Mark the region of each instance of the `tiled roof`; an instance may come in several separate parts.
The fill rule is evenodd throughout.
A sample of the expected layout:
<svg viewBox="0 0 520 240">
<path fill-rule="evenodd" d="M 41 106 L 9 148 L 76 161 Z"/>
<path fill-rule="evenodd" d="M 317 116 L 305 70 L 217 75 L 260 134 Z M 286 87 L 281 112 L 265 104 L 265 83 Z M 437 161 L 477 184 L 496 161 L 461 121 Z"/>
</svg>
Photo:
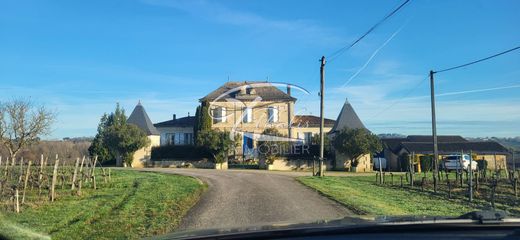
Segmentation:
<svg viewBox="0 0 520 240">
<path fill-rule="evenodd" d="M 443 135 L 441 136 L 437 136 L 437 141 L 440 142 L 467 142 L 469 141 L 460 136 L 454 135 Z M 433 137 L 430 135 L 411 135 L 406 138 L 408 142 L 433 142 Z"/>
<path fill-rule="evenodd" d="M 334 125 L 332 129 L 331 128 L 331 133 L 339 131 L 345 128 L 356 129 L 366 129 L 366 128 L 354 110 L 350 103 L 346 100 Z"/>
<path fill-rule="evenodd" d="M 468 154 L 471 151 L 482 154 L 507 153 L 507 149 L 500 144 L 494 141 L 483 141 L 481 142 L 444 142 L 438 143 L 438 149 L 439 153 L 444 154 L 459 153 L 463 151 Z M 408 152 L 413 152 L 418 153 L 429 154 L 433 153 L 432 143 L 418 142 L 403 142 L 402 145 L 404 149 Z"/>
<path fill-rule="evenodd" d="M 243 101 L 251 101 L 260 96 L 263 101 L 296 101 L 296 98 L 293 97 L 282 91 L 268 82 L 252 81 L 245 81 L 243 82 L 227 82 L 223 85 L 215 90 L 199 100 L 202 101 L 226 101 L 226 98 L 232 98 L 237 99 Z M 239 87 L 246 86 L 246 91 L 241 91 Z"/>
<path fill-rule="evenodd" d="M 320 125 L 320 117 L 311 115 L 295 115 L 293 121 L 291 125 L 297 127 L 319 127 Z M 325 118 L 324 121 L 324 127 L 333 127 L 335 123 L 335 120 Z"/>
<path fill-rule="evenodd" d="M 166 127 L 193 127 L 195 123 L 195 116 L 187 116 L 189 117 L 184 117 L 161 122 L 155 124 L 153 125 L 157 128 Z"/>
<path fill-rule="evenodd" d="M 159 133 L 156 129 L 152 123 L 145 110 L 141 103 L 139 102 L 134 109 L 129 117 L 127 121 L 127 123 L 133 124 L 137 126 L 141 129 L 148 135 L 159 135 Z"/>
</svg>

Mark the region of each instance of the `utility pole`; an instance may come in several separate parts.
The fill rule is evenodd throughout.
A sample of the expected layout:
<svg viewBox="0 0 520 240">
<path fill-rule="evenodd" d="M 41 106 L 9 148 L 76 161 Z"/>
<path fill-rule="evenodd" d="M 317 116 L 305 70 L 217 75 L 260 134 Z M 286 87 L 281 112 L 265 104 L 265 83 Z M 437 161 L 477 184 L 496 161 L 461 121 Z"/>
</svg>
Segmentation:
<svg viewBox="0 0 520 240">
<path fill-rule="evenodd" d="M 324 172 L 323 170 L 324 154 L 324 134 L 323 130 L 324 124 L 324 92 L 325 70 L 325 65 L 326 61 L 324 56 L 323 55 L 321 59 L 320 76 L 320 149 L 319 168 L 319 172 L 318 176 L 322 177 Z"/>
<path fill-rule="evenodd" d="M 430 77 L 431 99 L 431 104 L 432 124 L 432 128 L 433 146 L 434 160 L 433 158 L 434 171 L 433 175 L 434 187 L 434 192 L 437 193 L 437 185 L 438 163 L 437 165 L 438 157 L 438 147 L 437 138 L 436 123 L 435 102 L 434 80 L 434 74 L 435 72 L 431 70 L 430 73 Z"/>
<path fill-rule="evenodd" d="M 469 202 L 472 202 L 473 200 L 473 173 L 472 166 L 473 160 L 472 158 L 473 154 L 473 153 L 470 149 L 470 155 L 469 153 L 470 160 L 469 171 L 468 169 L 469 175 Z"/>
</svg>

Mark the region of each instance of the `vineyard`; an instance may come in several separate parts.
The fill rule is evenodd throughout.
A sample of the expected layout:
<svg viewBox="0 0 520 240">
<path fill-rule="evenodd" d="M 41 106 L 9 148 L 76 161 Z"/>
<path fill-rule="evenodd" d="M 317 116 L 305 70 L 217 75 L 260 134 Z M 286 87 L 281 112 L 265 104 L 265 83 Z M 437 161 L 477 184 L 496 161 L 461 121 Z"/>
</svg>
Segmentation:
<svg viewBox="0 0 520 240">
<path fill-rule="evenodd" d="M 58 155 L 51 159 L 41 155 L 37 162 L 21 160 L 13 161 L 2 159 L 0 170 L 0 202 L 0 239 L 24 239 L 29 238 L 38 239 L 51 237 L 55 239 L 108 239 L 119 238 L 132 239 L 163 234 L 175 230 L 183 216 L 198 200 L 205 187 L 195 178 L 168 174 L 150 173 L 126 170 L 103 168 L 95 158 L 84 157 L 73 159 L 61 159 Z"/>
<path fill-rule="evenodd" d="M 53 202 L 58 200 L 60 195 L 67 194 L 80 196 L 82 193 L 82 189 L 87 188 L 97 189 L 100 185 L 99 178 L 101 178 L 101 184 L 109 184 L 111 180 L 111 170 L 95 166 L 99 164 L 96 157 L 92 158 L 88 157 L 77 158 L 74 162 L 60 159 L 57 154 L 54 159 L 50 159 L 41 155 L 40 160 L 35 162 L 21 158 L 18 160 L 0 157 L 0 199 L 3 211 L 13 211 L 18 213 L 31 204 L 40 204 L 48 201 Z"/>
</svg>

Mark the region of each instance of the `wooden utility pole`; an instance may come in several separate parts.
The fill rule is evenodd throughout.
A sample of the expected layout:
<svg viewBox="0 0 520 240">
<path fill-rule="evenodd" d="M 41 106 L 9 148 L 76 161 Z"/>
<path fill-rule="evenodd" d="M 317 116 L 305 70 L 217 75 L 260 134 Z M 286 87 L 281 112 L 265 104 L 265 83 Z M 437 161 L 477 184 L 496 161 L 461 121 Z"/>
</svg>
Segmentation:
<svg viewBox="0 0 520 240">
<path fill-rule="evenodd" d="M 322 56 L 321 60 L 320 75 L 320 150 L 319 167 L 319 171 L 318 176 L 322 177 L 323 175 L 324 147 L 324 130 L 323 132 L 324 124 L 324 92 L 325 70 L 325 56 Z"/>
<path fill-rule="evenodd" d="M 433 176 L 434 188 L 434 192 L 437 193 L 437 187 L 438 163 L 437 165 L 438 157 L 438 149 L 437 138 L 436 123 L 435 102 L 434 78 L 434 71 L 430 71 L 430 77 L 431 99 L 431 103 L 432 125 L 433 148 L 434 157 L 433 162 L 434 172 Z"/>
<path fill-rule="evenodd" d="M 470 163 L 468 173 L 469 171 L 469 202 L 472 202 L 473 200 L 473 173 L 472 166 L 473 160 L 472 158 L 473 154 L 471 150 L 470 151 Z"/>
</svg>

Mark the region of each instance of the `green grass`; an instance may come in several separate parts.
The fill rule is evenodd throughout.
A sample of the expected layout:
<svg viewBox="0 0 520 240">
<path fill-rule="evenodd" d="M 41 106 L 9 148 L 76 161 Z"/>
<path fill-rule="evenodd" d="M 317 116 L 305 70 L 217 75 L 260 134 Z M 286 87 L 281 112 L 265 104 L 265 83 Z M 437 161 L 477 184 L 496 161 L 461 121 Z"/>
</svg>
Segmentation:
<svg viewBox="0 0 520 240">
<path fill-rule="evenodd" d="M 352 176 L 348 177 L 299 177 L 298 180 L 305 185 L 315 189 L 321 193 L 343 204 L 358 214 L 381 215 L 411 215 L 434 216 L 458 216 L 467 212 L 482 208 L 475 204 L 469 204 L 461 199 L 449 199 L 442 195 L 436 195 L 429 192 L 422 192 L 418 189 L 402 188 L 395 186 L 390 186 L 386 185 L 382 186 L 375 184 L 375 177 L 371 176 Z"/>
<path fill-rule="evenodd" d="M 186 213 L 197 201 L 205 186 L 194 178 L 175 175 L 118 170 L 112 172 L 112 182 L 105 185 L 99 182 L 100 188 L 96 190 L 84 189 L 81 196 L 72 196 L 69 190 L 59 190 L 57 201 L 53 203 L 45 202 L 24 207 L 21 213 L 7 212 L 0 214 L 0 232 L 10 238 L 41 238 L 45 236 L 50 236 L 54 239 L 132 239 L 161 234 L 173 231 L 178 225 L 181 219 Z"/>
</svg>

